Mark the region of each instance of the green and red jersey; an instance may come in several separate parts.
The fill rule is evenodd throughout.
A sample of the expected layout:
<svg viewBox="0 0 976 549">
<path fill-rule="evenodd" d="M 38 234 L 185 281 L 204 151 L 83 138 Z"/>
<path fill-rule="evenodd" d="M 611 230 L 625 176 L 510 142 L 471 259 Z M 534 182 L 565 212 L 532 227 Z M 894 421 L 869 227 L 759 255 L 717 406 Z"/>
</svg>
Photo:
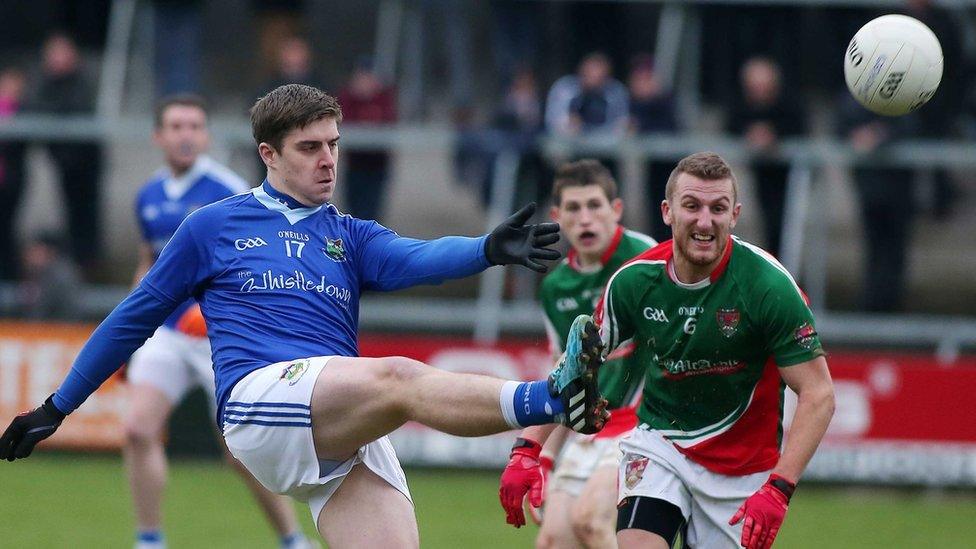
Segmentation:
<svg viewBox="0 0 976 549">
<path fill-rule="evenodd" d="M 645 366 L 644 395 L 637 414 L 642 427 L 657 430 L 692 460 L 720 474 L 741 475 L 772 469 L 779 459 L 783 430 L 783 384 L 778 369 L 806 362 L 824 354 L 804 295 L 786 269 L 767 252 L 735 237 L 730 237 L 723 257 L 709 278 L 691 285 L 678 282 L 673 269 L 673 241 L 667 241 L 631 260 L 611 277 L 595 316 L 608 350 L 632 346 L 635 359 Z"/>
<path fill-rule="evenodd" d="M 618 226 L 609 246 L 599 264 L 590 269 L 580 268 L 575 250 L 570 250 L 566 257 L 542 282 L 539 293 L 540 300 L 545 313 L 547 333 L 551 352 L 557 356 L 565 350 L 566 338 L 574 319 L 580 314 L 591 314 L 600 300 L 607 282 L 612 274 L 629 260 L 653 247 L 657 243 L 647 235 Z M 601 368 L 599 375 L 599 389 L 613 410 L 611 420 L 601 433 L 601 436 L 613 436 L 633 428 L 636 423 L 633 407 L 639 398 L 643 377 L 643 366 L 635 360 L 629 348 L 623 347 L 613 354 Z"/>
</svg>

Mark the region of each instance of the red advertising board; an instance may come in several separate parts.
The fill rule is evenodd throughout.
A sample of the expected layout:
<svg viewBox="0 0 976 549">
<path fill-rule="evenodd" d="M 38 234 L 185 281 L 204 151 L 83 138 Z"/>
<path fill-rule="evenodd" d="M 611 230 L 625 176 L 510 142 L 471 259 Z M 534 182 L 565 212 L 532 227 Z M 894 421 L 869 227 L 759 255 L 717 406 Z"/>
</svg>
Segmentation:
<svg viewBox="0 0 976 549">
<path fill-rule="evenodd" d="M 942 363 L 930 354 L 861 351 L 833 353 L 828 359 L 835 385 L 837 409 L 828 433 L 808 471 L 808 478 L 843 481 L 976 486 L 976 408 L 971 401 L 976 392 L 976 356 L 963 356 L 950 363 Z M 36 405 L 55 390 L 93 326 L 0 322 L 0 423 L 6 424 L 10 416 Z M 366 335 L 361 338 L 360 349 L 363 356 L 408 356 L 449 371 L 487 374 L 508 379 L 541 379 L 552 366 L 545 341 L 509 338 L 493 346 L 480 346 L 463 337 L 420 335 Z M 441 465 L 498 466 L 504 463 L 512 438 L 512 433 L 466 440 L 438 433 L 411 423 L 392 436 L 403 462 Z M 114 377 L 69 418 L 47 445 L 64 447 L 110 449 L 121 447 L 126 392 L 124 384 Z M 787 418 L 795 405 L 794 397 L 787 399 Z"/>
</svg>

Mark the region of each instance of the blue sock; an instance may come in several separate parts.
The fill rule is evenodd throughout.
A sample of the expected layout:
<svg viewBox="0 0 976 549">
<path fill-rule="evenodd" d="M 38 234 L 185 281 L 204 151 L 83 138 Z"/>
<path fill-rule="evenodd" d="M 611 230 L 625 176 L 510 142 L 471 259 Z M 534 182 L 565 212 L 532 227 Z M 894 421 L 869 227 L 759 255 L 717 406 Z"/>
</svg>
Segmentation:
<svg viewBox="0 0 976 549">
<path fill-rule="evenodd" d="M 161 531 L 157 529 L 158 530 L 139 530 L 136 537 L 138 543 L 155 544 L 159 544 L 163 543 L 164 539 Z"/>
<path fill-rule="evenodd" d="M 280 547 L 283 549 L 291 549 L 297 546 L 298 543 L 305 540 L 304 535 L 300 532 L 296 532 L 280 537 Z"/>
<path fill-rule="evenodd" d="M 502 389 L 500 397 L 500 403 L 505 420 L 514 428 L 553 423 L 555 416 L 563 413 L 563 405 L 559 398 L 554 398 L 549 395 L 547 380 L 530 382 L 518 382 L 512 381 L 506 382 Z"/>
</svg>

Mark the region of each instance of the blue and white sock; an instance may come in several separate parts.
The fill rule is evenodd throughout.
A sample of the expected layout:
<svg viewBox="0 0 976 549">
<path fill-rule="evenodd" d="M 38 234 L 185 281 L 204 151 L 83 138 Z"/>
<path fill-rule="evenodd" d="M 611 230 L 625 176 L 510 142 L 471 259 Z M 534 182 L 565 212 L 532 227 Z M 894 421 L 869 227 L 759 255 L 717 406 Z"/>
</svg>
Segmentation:
<svg viewBox="0 0 976 549">
<path fill-rule="evenodd" d="M 166 545 L 164 537 L 160 530 L 141 530 L 137 532 L 135 548 L 138 549 L 165 549 Z"/>
<path fill-rule="evenodd" d="M 541 425 L 555 422 L 555 416 L 563 413 L 563 405 L 559 398 L 554 398 L 549 395 L 547 380 L 540 381 L 526 382 L 508 381 L 503 385 L 500 396 L 500 405 L 505 421 L 514 429 L 535 425 Z"/>
<path fill-rule="evenodd" d="M 302 532 L 296 532 L 280 537 L 280 549 L 310 549 L 318 546 L 312 544 L 304 535 Z"/>
</svg>

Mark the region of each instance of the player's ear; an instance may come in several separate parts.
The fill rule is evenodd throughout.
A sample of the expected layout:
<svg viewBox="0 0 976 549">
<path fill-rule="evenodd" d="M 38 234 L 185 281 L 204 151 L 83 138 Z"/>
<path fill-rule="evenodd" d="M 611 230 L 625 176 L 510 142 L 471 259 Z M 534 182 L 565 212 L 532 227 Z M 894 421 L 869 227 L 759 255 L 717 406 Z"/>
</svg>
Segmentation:
<svg viewBox="0 0 976 549">
<path fill-rule="evenodd" d="M 260 157 L 267 167 L 272 167 L 276 160 L 278 153 L 271 145 L 265 142 L 263 142 L 258 145 L 258 152 Z"/>
<path fill-rule="evenodd" d="M 622 199 L 618 197 L 611 201 L 610 205 L 614 213 L 615 221 L 618 222 L 621 220 L 623 212 L 623 207 L 624 207 Z"/>
<path fill-rule="evenodd" d="M 667 226 L 671 226 L 673 221 L 671 209 L 669 204 L 667 200 L 663 200 L 661 203 L 661 212 L 664 222 Z"/>
<path fill-rule="evenodd" d="M 557 205 L 553 205 L 552 207 L 551 205 L 549 212 L 549 216 L 552 221 L 558 222 L 559 220 L 559 208 Z"/>
<path fill-rule="evenodd" d="M 741 203 L 736 203 L 732 209 L 732 218 L 730 224 L 730 230 L 735 227 L 738 218 L 740 213 L 741 207 Z"/>
</svg>

